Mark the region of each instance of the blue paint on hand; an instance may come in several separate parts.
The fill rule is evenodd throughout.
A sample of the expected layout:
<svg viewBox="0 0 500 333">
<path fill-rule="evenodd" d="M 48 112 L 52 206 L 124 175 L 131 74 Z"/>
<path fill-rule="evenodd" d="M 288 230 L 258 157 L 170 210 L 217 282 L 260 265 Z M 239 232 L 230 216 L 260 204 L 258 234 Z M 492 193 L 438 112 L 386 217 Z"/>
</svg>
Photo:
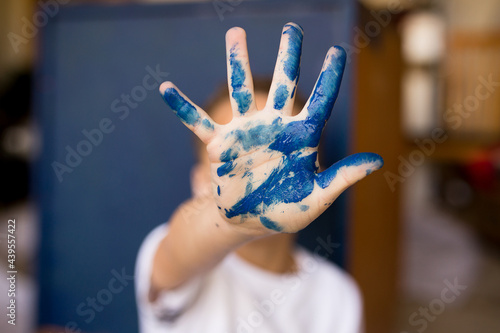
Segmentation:
<svg viewBox="0 0 500 333">
<path fill-rule="evenodd" d="M 240 129 L 233 131 L 226 136 L 227 139 L 231 139 L 235 140 L 237 144 L 236 146 L 241 146 L 241 148 L 247 152 L 254 148 L 261 147 L 270 143 L 275 136 L 279 126 L 269 125 L 256 123 L 253 127 L 247 130 L 240 130 Z M 222 154 L 227 155 L 227 153 L 225 152 Z"/>
<path fill-rule="evenodd" d="M 354 180 L 358 178 L 360 169 L 369 174 L 383 165 L 383 160 L 378 154 L 364 153 L 350 156 L 338 162 L 318 175 L 317 149 L 322 131 L 331 113 L 338 94 L 346 60 L 346 51 L 337 46 L 334 52 L 329 53 L 307 106 L 307 111 L 300 117 L 280 117 L 280 113 L 273 110 L 266 110 L 267 114 L 255 113 L 239 122 L 232 123 L 239 128 L 224 127 L 228 132 L 221 130 L 225 135 L 218 133 L 217 139 L 223 140 L 216 149 L 227 147 L 220 155 L 220 164 L 216 171 L 218 177 L 229 177 L 224 179 L 217 179 L 217 207 L 229 219 L 238 217 L 237 221 L 243 223 L 248 218 L 259 219 L 262 225 L 270 230 L 281 231 L 287 224 L 287 208 L 291 204 L 293 214 L 303 215 L 295 221 L 299 222 L 320 212 L 319 205 L 329 206 L 333 201 L 325 203 L 324 195 L 310 197 L 315 188 L 327 189 L 342 168 L 364 165 L 357 169 L 353 169 Z M 283 33 L 287 43 L 287 50 L 280 53 L 273 99 L 275 110 L 282 110 L 289 99 L 293 99 L 296 92 L 296 86 L 300 73 L 300 63 L 303 32 L 301 28 L 292 24 L 286 24 Z M 238 58 L 237 44 L 230 49 L 228 57 L 232 105 L 236 104 L 237 110 L 242 115 L 248 111 L 253 102 L 251 91 L 245 84 L 251 78 L 246 78 L 246 57 Z M 208 117 L 199 114 L 197 107 L 183 97 L 176 88 L 167 88 L 162 97 L 187 126 L 201 126 L 205 129 L 214 131 L 217 125 Z M 271 220 L 268 216 L 279 217 L 278 222 Z M 310 214 L 306 213 L 310 208 L 312 202 L 313 209 Z M 224 189 L 221 199 L 221 185 Z M 236 176 L 235 180 L 227 180 Z M 203 134 L 195 130 L 198 135 Z M 255 167 L 251 167 L 255 160 Z M 274 214 L 280 212 L 285 215 Z"/>
<path fill-rule="evenodd" d="M 288 98 L 289 93 L 288 90 L 287 86 L 283 84 L 279 85 L 275 92 L 274 101 L 274 108 L 277 110 L 282 110 Z"/>
<path fill-rule="evenodd" d="M 308 108 L 312 119 L 317 123 L 326 122 L 330 115 L 339 92 L 340 84 L 343 74 L 346 58 L 346 54 L 343 48 L 337 46 L 336 48 L 340 54 L 339 58 L 330 59 L 331 61 L 322 73 L 321 73 L 312 95 Z"/>
<path fill-rule="evenodd" d="M 245 190 L 245 196 L 249 195 L 252 191 L 253 190 L 253 186 L 251 182 L 248 182 Z"/>
<path fill-rule="evenodd" d="M 300 205 L 301 212 L 302 211 L 307 211 L 309 208 L 309 206 L 307 205 Z"/>
<path fill-rule="evenodd" d="M 207 119 L 203 119 L 202 124 L 204 127 L 210 130 L 214 130 L 214 125 Z"/>
<path fill-rule="evenodd" d="M 243 90 L 244 86 L 245 87 L 244 83 L 246 78 L 246 75 L 240 60 L 236 59 L 237 54 L 234 46 L 230 51 L 229 61 L 231 69 L 230 83 L 233 90 L 232 95 L 236 102 L 238 106 L 238 111 L 242 114 L 248 111 L 249 108 L 252 101 L 252 97 L 248 90 Z"/>
<path fill-rule="evenodd" d="M 307 147 L 314 148 L 319 144 L 322 130 L 331 113 L 338 94 L 346 59 L 345 51 L 341 48 L 336 49 L 341 53 L 335 56 L 330 56 L 330 62 L 323 71 L 320 76 L 308 106 L 308 115 L 305 120 L 297 121 L 293 121 L 284 125 L 280 118 L 276 118 L 272 124 L 260 124 L 256 123 L 252 128 L 246 131 L 240 130 L 236 130 L 228 134 L 226 138 L 234 137 L 235 143 L 242 147 L 243 150 L 248 151 L 254 148 L 269 144 L 268 148 L 272 150 L 279 151 L 285 154 L 289 154 Z M 285 85 L 278 87 L 275 97 L 275 107 L 282 107 L 284 104 L 282 96 L 279 92 L 283 93 Z"/>
<path fill-rule="evenodd" d="M 273 230 L 280 232 L 283 228 L 280 225 L 266 217 L 262 216 L 260 218 L 261 223 L 267 228 Z"/>
<path fill-rule="evenodd" d="M 247 91 L 232 91 L 232 96 L 235 100 L 238 106 L 238 111 L 242 114 L 246 113 L 247 112 L 252 101 L 252 97 L 250 93 Z"/>
<path fill-rule="evenodd" d="M 179 94 L 177 90 L 173 88 L 167 88 L 162 96 L 164 100 L 172 109 L 177 116 L 185 123 L 189 125 L 194 126 L 198 124 L 200 120 L 200 116 L 196 108 Z"/>
<path fill-rule="evenodd" d="M 323 126 L 318 126 L 315 122 L 308 118 L 306 120 L 290 122 L 285 126 L 278 128 L 279 126 L 275 129 L 276 134 L 268 149 L 279 151 L 285 154 L 289 154 L 293 152 L 298 151 L 307 147 L 316 147 L 319 143 L 320 138 Z"/>
<path fill-rule="evenodd" d="M 330 114 L 337 95 L 345 61 L 345 53 L 341 53 L 340 61 L 335 58 L 329 63 L 321 74 L 309 105 L 308 115 L 304 120 L 292 121 L 285 124 L 279 116 L 271 124 L 255 121 L 243 129 L 239 129 L 229 132 L 224 139 L 231 141 L 230 148 L 223 152 L 220 157 L 221 161 L 225 163 L 217 169 L 217 174 L 221 176 L 226 175 L 234 169 L 233 161 L 237 159 L 240 152 L 248 152 L 254 149 L 263 149 L 283 153 L 279 164 L 257 188 L 253 188 L 252 183 L 248 181 L 244 196 L 237 201 L 230 209 L 224 210 L 227 218 L 250 216 L 260 216 L 262 224 L 274 231 L 276 227 L 274 222 L 262 217 L 278 204 L 299 203 L 299 208 L 303 211 L 309 210 L 309 205 L 301 205 L 300 202 L 312 193 L 315 181 L 323 188 L 329 185 L 336 173 L 332 170 L 317 176 L 317 152 L 305 153 L 304 149 L 318 147 L 322 130 Z M 282 109 L 288 97 L 289 92 L 286 85 L 279 85 L 274 96 L 275 108 Z M 344 160 L 345 166 L 353 163 L 362 163 L 361 159 Z M 366 159 L 375 158 L 366 154 Z M 292 27 L 286 31 L 293 31 L 296 27 Z M 338 163 L 337 168 L 343 166 Z"/>
<path fill-rule="evenodd" d="M 229 161 L 220 166 L 217 170 L 217 175 L 220 177 L 224 176 L 228 174 L 234 169 L 235 165 L 233 162 L 234 161 Z"/>
<path fill-rule="evenodd" d="M 296 203 L 301 201 L 312 193 L 314 186 L 315 173 L 316 169 L 315 165 L 317 157 L 317 152 L 304 156 L 299 152 L 287 156 L 283 156 L 280 165 L 271 172 L 268 177 L 262 184 L 249 194 L 240 199 L 232 208 L 226 211 L 227 218 L 249 214 L 254 215 L 263 215 L 269 207 L 271 208 L 280 203 Z"/>
<path fill-rule="evenodd" d="M 303 38 L 303 34 L 302 30 L 297 27 L 293 25 L 288 24 L 284 26 L 288 28 L 282 34 L 289 34 L 289 40 L 288 45 L 287 56 L 284 62 L 284 71 L 288 78 L 293 82 L 299 75 L 299 70 L 301 51 L 301 47 Z"/>
<path fill-rule="evenodd" d="M 240 61 L 236 59 L 237 55 L 236 51 L 234 46 L 230 51 L 230 55 L 229 57 L 231 69 L 232 69 L 231 74 L 231 85 L 234 90 L 241 90 L 244 86 L 244 84 L 246 76 Z"/>
<path fill-rule="evenodd" d="M 233 160 L 237 158 L 238 156 L 236 149 L 230 148 L 229 148 L 221 154 L 220 158 L 221 162 L 228 162 Z"/>
<path fill-rule="evenodd" d="M 330 184 L 337 175 L 340 168 L 346 167 L 359 166 L 363 164 L 374 164 L 374 168 L 377 170 L 383 166 L 384 162 L 381 156 L 377 154 L 373 153 L 359 153 L 347 157 L 338 162 L 334 164 L 326 170 L 319 174 L 317 174 L 317 178 L 316 180 L 319 186 L 324 189 L 330 185 Z M 367 170 L 367 175 L 372 172 L 373 169 Z"/>
<path fill-rule="evenodd" d="M 240 147 L 247 152 L 253 149 L 268 145 L 269 149 L 281 152 L 285 154 L 289 154 L 308 147 L 317 147 L 321 135 L 322 127 L 310 118 L 300 121 L 293 121 L 284 125 L 281 118 L 277 118 L 270 124 L 261 124 L 257 123 L 251 128 L 247 130 L 235 130 L 229 133 L 226 137 L 227 140 L 235 140 L 229 149 L 223 152 L 220 157 L 222 162 L 226 162 L 239 157 L 235 147 Z"/>
</svg>

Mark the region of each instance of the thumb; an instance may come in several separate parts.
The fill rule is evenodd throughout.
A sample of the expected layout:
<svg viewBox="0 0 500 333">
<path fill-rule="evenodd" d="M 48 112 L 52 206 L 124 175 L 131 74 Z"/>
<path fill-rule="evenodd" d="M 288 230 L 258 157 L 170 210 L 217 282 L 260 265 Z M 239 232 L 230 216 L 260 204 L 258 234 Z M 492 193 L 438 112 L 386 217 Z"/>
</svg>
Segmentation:
<svg viewBox="0 0 500 333">
<path fill-rule="evenodd" d="M 320 187 L 328 192 L 327 196 L 335 198 L 339 196 L 346 189 L 371 173 L 379 169 L 383 166 L 384 162 L 380 155 L 373 153 L 360 153 L 351 155 L 339 161 L 331 166 L 326 170 L 316 175 L 316 182 Z"/>
</svg>

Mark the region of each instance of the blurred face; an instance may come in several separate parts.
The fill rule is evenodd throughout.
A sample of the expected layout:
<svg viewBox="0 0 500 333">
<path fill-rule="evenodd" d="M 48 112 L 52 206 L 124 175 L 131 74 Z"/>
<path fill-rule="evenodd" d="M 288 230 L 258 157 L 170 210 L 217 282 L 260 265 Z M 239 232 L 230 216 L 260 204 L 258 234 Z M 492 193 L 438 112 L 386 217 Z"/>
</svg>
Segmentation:
<svg viewBox="0 0 500 333">
<path fill-rule="evenodd" d="M 215 122 L 219 124 L 225 124 L 229 123 L 232 119 L 232 111 L 230 102 L 229 98 L 223 101 L 222 101 L 215 105 L 213 111 L 209 114 Z M 265 106 L 267 99 L 267 94 L 263 92 L 255 92 L 255 101 L 258 109 L 259 109 Z M 208 166 L 209 162 L 208 155 L 206 149 L 201 149 L 203 150 L 199 150 L 199 155 L 201 163 Z M 206 172 L 209 172 L 208 168 Z"/>
<path fill-rule="evenodd" d="M 199 159 L 199 163 L 193 168 L 191 176 L 191 185 L 192 193 L 196 196 L 211 193 L 211 185 L 210 164 L 207 151 L 203 145 L 203 149 L 197 149 Z M 229 98 L 227 98 L 214 106 L 210 113 L 211 118 L 218 124 L 227 124 L 233 119 L 232 110 Z M 260 91 L 255 91 L 255 100 L 258 110 L 264 107 L 267 101 L 267 93 Z M 300 111 L 299 107 L 303 107 L 296 104 L 292 115 L 297 115 Z"/>
<path fill-rule="evenodd" d="M 207 152 L 204 145 L 202 149 L 198 148 L 197 150 L 199 162 L 192 170 L 191 175 L 191 189 L 194 196 L 203 196 L 211 192 L 210 164 Z M 229 98 L 227 98 L 214 106 L 210 113 L 210 115 L 215 122 L 219 124 L 228 124 L 232 119 L 232 110 Z M 255 92 L 255 100 L 258 108 L 265 106 L 267 99 L 267 94 L 262 92 Z"/>
</svg>

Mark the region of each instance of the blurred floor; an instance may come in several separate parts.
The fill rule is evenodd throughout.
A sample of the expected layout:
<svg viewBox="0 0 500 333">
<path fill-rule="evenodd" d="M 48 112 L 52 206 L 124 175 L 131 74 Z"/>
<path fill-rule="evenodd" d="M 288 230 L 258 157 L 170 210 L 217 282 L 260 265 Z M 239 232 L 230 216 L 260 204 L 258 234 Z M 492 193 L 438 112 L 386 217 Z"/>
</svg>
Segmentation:
<svg viewBox="0 0 500 333">
<path fill-rule="evenodd" d="M 500 277 L 500 257 L 498 252 L 485 248 L 482 253 L 481 262 L 478 268 L 478 276 L 474 285 L 469 287 L 469 292 L 467 296 L 467 300 L 458 306 L 447 307 L 442 314 L 436 316 L 435 322 L 429 322 L 427 328 L 420 332 L 433 333 L 451 332 L 458 333 L 496 333 L 500 332 L 500 289 L 499 285 Z M 409 332 L 417 332 L 423 325 L 410 326 L 409 321 L 410 315 L 421 307 L 429 305 L 409 298 L 401 299 L 398 310 L 398 319 L 396 332 L 400 333 Z"/>
<path fill-rule="evenodd" d="M 445 332 L 462 333 L 460 332 L 495 333 L 500 332 L 500 255 L 498 248 L 494 248 L 479 240 L 473 230 L 465 223 L 441 210 L 438 206 L 432 191 L 434 185 L 432 169 L 428 165 L 416 169 L 415 173 L 406 180 L 404 194 L 404 224 L 401 289 L 395 332 L 401 333 L 424 332 L 430 333 Z M 456 296 L 450 291 L 443 291 L 451 285 L 457 285 Z"/>
</svg>

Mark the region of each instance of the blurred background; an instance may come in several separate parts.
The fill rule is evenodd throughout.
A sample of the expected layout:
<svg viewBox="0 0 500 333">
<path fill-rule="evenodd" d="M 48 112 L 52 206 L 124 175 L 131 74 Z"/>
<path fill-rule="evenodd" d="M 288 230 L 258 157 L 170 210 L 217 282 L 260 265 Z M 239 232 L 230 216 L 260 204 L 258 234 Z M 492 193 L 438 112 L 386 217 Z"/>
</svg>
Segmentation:
<svg viewBox="0 0 500 333">
<path fill-rule="evenodd" d="M 115 275 L 133 276 L 133 259 L 142 239 L 153 226 L 166 220 L 175 206 L 190 194 L 186 181 L 194 157 L 174 158 L 179 151 L 191 149 L 187 132 L 165 109 L 151 84 L 165 80 L 181 81 L 181 89 L 201 104 L 210 94 L 197 87 L 187 88 L 194 77 L 174 68 L 187 66 L 204 80 L 212 69 L 202 69 L 205 55 L 221 56 L 212 67 L 225 76 L 223 32 L 232 25 L 255 25 L 252 38 L 249 33 L 250 57 L 258 75 L 271 75 L 278 40 L 262 38 L 292 18 L 305 27 L 303 67 L 312 62 L 316 67 L 302 68 L 301 88 L 306 97 L 317 75 L 327 44 L 341 44 L 348 53 L 348 70 L 341 94 L 338 126 L 329 128 L 329 140 L 343 147 L 329 147 L 328 164 L 350 152 L 373 151 L 382 155 L 386 163 L 382 170 L 352 188 L 331 215 L 346 221 L 327 231 L 316 229 L 308 237 L 313 240 L 333 234 L 343 249 L 333 260 L 352 274 L 363 290 L 367 332 L 500 332 L 500 36 L 500 2 L 495 0 L 417 0 L 301 1 L 218 0 L 210 1 L 151 1 L 3 0 L 0 4 L 0 278 L 0 306 L 7 314 L 9 302 L 9 224 L 15 219 L 16 300 L 16 326 L 10 325 L 2 312 L 0 332 L 137 332 L 132 282 L 123 281 L 124 294 L 111 294 L 105 286 Z M 214 27 L 215 44 L 192 36 L 205 27 Z M 153 39 L 173 41 L 190 40 L 184 45 L 150 46 Z M 140 33 L 162 27 L 163 21 L 170 22 L 153 37 Z M 158 179 L 163 170 L 179 170 L 174 174 Z M 175 187 L 176 178 L 184 179 L 185 189 Z M 116 191 L 129 192 L 128 201 L 116 195 Z M 162 182 L 154 196 L 147 192 Z M 125 59 L 141 54 L 135 63 Z M 101 303 L 90 307 L 89 297 Z M 94 146 L 81 144 L 86 137 Z M 128 219 L 136 220 L 135 224 L 120 223 Z M 127 330 L 115 323 L 127 322 Z M 144 84 L 145 74 L 153 79 Z M 122 240 L 122 235 L 136 235 Z"/>
</svg>

